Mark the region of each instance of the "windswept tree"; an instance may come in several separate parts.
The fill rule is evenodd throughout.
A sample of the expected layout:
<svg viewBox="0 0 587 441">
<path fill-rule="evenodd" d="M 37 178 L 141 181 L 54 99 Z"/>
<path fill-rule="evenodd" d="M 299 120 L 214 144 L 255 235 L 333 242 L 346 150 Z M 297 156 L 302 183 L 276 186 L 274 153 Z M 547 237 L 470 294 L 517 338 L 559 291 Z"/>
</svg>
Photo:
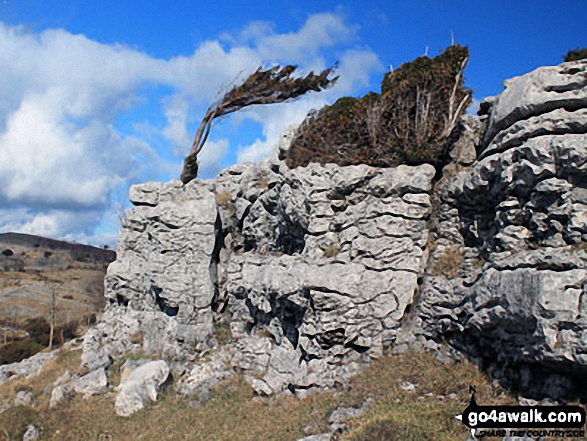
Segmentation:
<svg viewBox="0 0 587 441">
<path fill-rule="evenodd" d="M 217 102 L 209 107 L 197 131 L 190 153 L 186 158 L 181 176 L 181 180 L 185 185 L 197 176 L 198 166 L 197 157 L 207 140 L 214 119 L 233 113 L 241 109 L 252 105 L 281 103 L 301 96 L 310 91 L 318 92 L 332 86 L 339 77 L 328 78 L 336 68 L 336 64 L 318 74 L 311 72 L 305 77 L 291 77 L 297 66 L 288 65 L 283 67 L 278 65 L 266 70 L 260 67 L 239 85 L 234 87 Z"/>
</svg>

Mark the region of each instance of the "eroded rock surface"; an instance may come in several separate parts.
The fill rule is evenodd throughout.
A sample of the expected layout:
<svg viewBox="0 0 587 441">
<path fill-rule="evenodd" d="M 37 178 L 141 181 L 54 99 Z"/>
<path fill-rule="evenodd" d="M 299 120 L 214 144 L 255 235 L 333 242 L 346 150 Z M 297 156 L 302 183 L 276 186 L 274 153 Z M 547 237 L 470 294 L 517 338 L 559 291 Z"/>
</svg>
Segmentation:
<svg viewBox="0 0 587 441">
<path fill-rule="evenodd" d="M 481 364 L 511 387 L 532 395 L 558 398 L 580 393 L 582 380 L 587 370 L 587 327 L 584 295 L 587 278 L 587 255 L 584 250 L 587 239 L 587 119 L 587 60 L 541 69 L 507 81 L 505 91 L 483 108 L 488 114 L 488 128 L 483 141 L 476 145 L 481 157 L 472 167 L 457 174 L 439 191 L 439 205 L 434 216 L 442 226 L 435 234 L 443 249 L 434 253 L 428 268 L 431 275 L 425 279 L 419 304 L 419 315 L 426 333 L 439 341 L 447 341 L 465 353 L 480 360 Z"/>
<path fill-rule="evenodd" d="M 177 181 L 165 184 L 151 183 L 131 188 L 131 200 L 135 206 L 125 217 L 118 245 L 118 259 L 109 266 L 106 281 L 106 296 L 111 306 L 106 311 L 101 323 L 85 336 L 82 365 L 90 370 L 106 366 L 115 358 L 139 346 L 152 355 L 158 352 L 171 359 L 187 360 L 196 352 L 205 349 L 213 328 L 212 304 L 215 294 L 214 280 L 210 276 L 217 236 L 215 232 L 217 215 L 214 193 L 205 185 L 192 184 L 184 186 Z"/>
<path fill-rule="evenodd" d="M 178 382 L 195 395 L 200 388 L 198 377 L 214 379 L 208 373 L 215 365 L 198 362 L 200 354 L 218 343 L 218 333 L 213 333 L 213 324 L 228 323 L 234 353 L 228 365 L 243 371 L 260 394 L 336 385 L 359 370 L 360 366 L 392 342 L 405 311 L 413 301 L 418 275 L 426 264 L 427 222 L 431 207 L 429 194 L 435 170 L 431 165 L 377 169 L 366 166 L 341 167 L 313 164 L 304 169 L 288 170 L 281 164 L 267 162 L 230 167 L 214 181 L 193 181 L 185 187 L 176 182 L 136 186 L 131 189 L 131 200 L 136 207 L 126 216 L 119 241 L 117 261 L 109 267 L 105 291 L 110 303 L 100 324 L 85 336 L 82 364 L 88 371 L 105 367 L 126 352 L 136 350 L 180 362 L 194 363 L 186 380 Z"/>
</svg>

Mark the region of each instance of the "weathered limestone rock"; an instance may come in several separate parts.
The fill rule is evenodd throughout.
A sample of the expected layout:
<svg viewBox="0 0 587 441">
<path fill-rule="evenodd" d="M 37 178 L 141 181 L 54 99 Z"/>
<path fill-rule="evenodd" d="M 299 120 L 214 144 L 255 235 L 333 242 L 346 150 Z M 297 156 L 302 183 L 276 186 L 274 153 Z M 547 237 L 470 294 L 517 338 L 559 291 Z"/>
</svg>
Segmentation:
<svg viewBox="0 0 587 441">
<path fill-rule="evenodd" d="M 28 391 L 19 391 L 16 395 L 15 399 L 14 400 L 14 405 L 17 406 L 25 406 L 29 405 L 33 402 L 34 398 L 34 396 L 32 392 Z"/>
<path fill-rule="evenodd" d="M 68 372 L 56 381 L 54 389 L 52 391 L 50 401 L 50 408 L 54 407 L 62 400 L 69 400 L 78 394 L 82 394 L 84 399 L 97 394 L 107 387 L 108 383 L 107 376 L 103 367 L 94 371 L 82 376 L 76 376 L 72 379 Z"/>
<path fill-rule="evenodd" d="M 505 91 L 500 94 L 494 102 L 491 111 L 491 116 L 484 142 L 488 143 L 499 132 L 522 120 L 563 108 L 570 111 L 587 108 L 587 60 L 581 60 L 554 66 L 541 67 L 530 73 L 519 77 L 515 77 L 504 82 Z"/>
<path fill-rule="evenodd" d="M 131 188 L 131 200 L 136 206 L 125 218 L 117 249 L 118 259 L 109 266 L 106 281 L 106 296 L 110 303 L 101 322 L 85 336 L 82 366 L 90 370 L 109 365 L 112 359 L 139 347 L 152 356 L 160 351 L 166 357 L 183 360 L 193 357 L 194 352 L 207 348 L 212 326 L 212 303 L 215 293 L 214 281 L 211 274 L 217 237 L 215 233 L 217 216 L 214 194 L 205 186 L 193 182 L 185 186 L 175 181 L 167 184 L 149 183 Z"/>
<path fill-rule="evenodd" d="M 434 170 L 431 166 L 376 169 L 367 166 L 345 167 L 312 164 L 305 168 L 288 171 L 278 176 L 271 175 L 272 182 L 264 192 L 250 190 L 252 177 L 243 173 L 240 185 L 229 186 L 219 178 L 224 191 L 232 191 L 232 197 L 238 201 L 239 195 L 249 195 L 251 205 L 244 217 L 227 221 L 232 239 L 242 237 L 242 252 L 232 253 L 223 268 L 225 283 L 220 287 L 227 299 L 233 335 L 240 339 L 233 364 L 246 371 L 262 371 L 263 378 L 251 378 L 250 383 L 259 393 L 332 386 L 357 370 L 357 364 L 379 354 L 384 346 L 391 343 L 406 309 L 412 302 L 418 275 L 425 265 L 427 234 L 426 223 L 430 210 L 429 193 Z M 271 172 L 258 166 L 258 175 L 268 176 Z M 256 340 L 249 337 L 264 334 L 271 337 Z"/>
<path fill-rule="evenodd" d="M 466 354 L 475 358 L 506 385 L 527 394 L 554 398 L 569 397 L 581 389 L 581 379 L 587 371 L 587 325 L 583 300 L 587 274 L 587 257 L 585 253 L 587 205 L 583 190 L 587 181 L 587 62 L 583 61 L 544 68 L 506 82 L 506 89 L 487 106 L 488 126 L 480 159 L 468 170 L 457 173 L 439 192 L 439 209 L 432 217 L 437 220 L 437 242 L 446 252 L 438 254 L 435 250 L 429 266 L 431 276 L 425 277 L 417 310 L 424 334 L 438 341 L 447 341 Z M 436 270 L 442 266 L 455 268 L 451 274 Z"/>
<path fill-rule="evenodd" d="M 106 366 L 126 352 L 140 349 L 150 354 L 160 353 L 169 360 L 195 362 L 190 374 L 176 384 L 187 395 L 197 394 L 201 386 L 200 377 L 218 381 L 205 373 L 217 367 L 197 362 L 198 354 L 208 348 L 214 314 L 227 308 L 232 338 L 236 339 L 231 366 L 246 373 L 259 391 L 301 390 L 310 387 L 331 387 L 359 370 L 359 365 L 380 354 L 384 345 L 391 344 L 406 309 L 412 303 L 418 275 L 426 265 L 427 222 L 431 207 L 429 194 L 435 169 L 428 165 L 381 170 L 366 166 L 343 167 L 313 164 L 303 169 L 290 170 L 274 158 L 273 162 L 239 165 L 227 169 L 213 182 L 193 181 L 184 187 L 178 183 L 158 184 L 150 183 L 131 188 L 131 199 L 136 207 L 127 215 L 119 241 L 117 261 L 109 267 L 106 285 L 110 304 L 98 326 L 85 336 L 82 365 L 90 370 Z"/>
<path fill-rule="evenodd" d="M 128 416 L 144 407 L 150 401 L 156 401 L 158 389 L 165 383 L 169 376 L 170 370 L 166 362 L 162 360 L 157 360 L 146 363 L 133 370 L 126 379 L 122 381 L 116 398 L 115 407 L 117 414 L 121 416 Z"/>
<path fill-rule="evenodd" d="M 34 426 L 29 424 L 26 431 L 23 436 L 23 441 L 33 441 L 38 439 L 39 438 L 39 434 L 38 429 Z"/>
<path fill-rule="evenodd" d="M 188 397 L 199 396 L 203 399 L 207 397 L 209 390 L 218 385 L 221 381 L 235 373 L 229 368 L 231 356 L 225 349 L 210 355 L 208 360 L 197 364 L 185 375 L 179 380 L 175 386 L 178 395 Z"/>
<path fill-rule="evenodd" d="M 30 377 L 37 375 L 55 356 L 57 352 L 53 351 L 54 352 L 40 352 L 29 358 L 17 363 L 8 364 L 0 366 L 0 384 L 7 381 L 23 376 Z"/>
</svg>

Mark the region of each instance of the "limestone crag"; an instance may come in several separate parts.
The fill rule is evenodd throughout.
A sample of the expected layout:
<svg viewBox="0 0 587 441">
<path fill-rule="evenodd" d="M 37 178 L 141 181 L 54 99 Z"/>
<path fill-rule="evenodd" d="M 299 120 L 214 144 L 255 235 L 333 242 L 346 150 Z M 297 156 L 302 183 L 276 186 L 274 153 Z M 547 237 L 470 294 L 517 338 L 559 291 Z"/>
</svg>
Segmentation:
<svg viewBox="0 0 587 441">
<path fill-rule="evenodd" d="M 272 184 L 252 201 L 247 213 L 241 221 L 235 208 L 235 225 L 242 221 L 242 231 L 229 229 L 233 248 L 243 250 L 230 255 L 222 291 L 226 292 L 232 333 L 239 338 L 269 334 L 269 352 L 252 350 L 249 356 L 259 353 L 262 359 L 259 363 L 266 385 L 256 382 L 256 389 L 278 391 L 284 388 L 307 388 L 311 386 L 332 386 L 338 376 L 332 374 L 340 367 L 339 376 L 343 376 L 351 361 L 358 363 L 378 354 L 393 341 L 405 309 L 412 303 L 418 275 L 426 261 L 427 220 L 430 210 L 429 193 L 434 170 L 431 166 L 410 167 L 402 166 L 395 169 L 379 170 L 364 166 L 342 168 L 337 166 L 312 164 L 308 167 L 272 177 Z M 242 243 L 235 245 L 235 237 L 242 237 Z M 249 179 L 244 175 L 245 188 Z M 247 344 L 242 349 L 249 352 Z"/>
<path fill-rule="evenodd" d="M 481 157 L 472 167 L 457 174 L 439 191 L 439 207 L 435 215 L 444 226 L 434 237 L 440 239 L 444 248 L 429 265 L 418 307 L 420 319 L 426 334 L 440 341 L 446 340 L 470 356 L 477 357 L 483 365 L 510 386 L 525 393 L 559 398 L 576 393 L 587 370 L 587 327 L 584 295 L 587 278 L 587 255 L 584 250 L 587 235 L 587 60 L 541 69 L 529 74 L 509 80 L 503 93 L 481 108 L 487 113 L 488 128 L 482 141 L 476 145 Z M 442 264 L 455 266 L 453 274 L 442 273 Z"/>
<path fill-rule="evenodd" d="M 132 188 L 130 196 L 135 208 L 125 216 L 118 246 L 118 259 L 109 266 L 106 278 L 106 295 L 112 307 L 108 308 L 101 323 L 86 335 L 84 343 L 83 365 L 91 370 L 110 363 L 109 357 L 117 357 L 134 348 L 142 347 L 149 353 L 159 352 L 170 359 L 183 360 L 207 347 L 207 340 L 213 329 L 212 305 L 215 294 L 214 282 L 211 276 L 211 262 L 217 239 L 215 234 L 217 217 L 214 195 L 206 185 L 182 185 L 179 181 L 166 184 L 151 183 Z"/>
<path fill-rule="evenodd" d="M 126 216 L 119 240 L 117 261 L 109 267 L 105 291 L 110 303 L 100 324 L 85 336 L 82 364 L 89 370 L 106 366 L 127 351 L 137 350 L 205 368 L 198 357 L 219 342 L 212 325 L 227 326 L 234 346 L 234 357 L 221 363 L 211 362 L 219 373 L 225 365 L 244 372 L 257 391 L 270 394 L 279 391 L 333 386 L 358 371 L 360 365 L 392 342 L 405 310 L 412 303 L 418 276 L 426 263 L 427 221 L 431 208 L 429 195 L 435 170 L 429 165 L 391 169 L 377 169 L 366 166 L 345 167 L 312 165 L 304 169 L 288 170 L 279 162 L 231 166 L 214 181 L 193 181 L 185 187 L 178 182 L 134 186 L 130 195 L 135 208 Z M 196 395 L 201 388 L 193 366 L 182 369 L 191 380 L 177 380 Z"/>
</svg>

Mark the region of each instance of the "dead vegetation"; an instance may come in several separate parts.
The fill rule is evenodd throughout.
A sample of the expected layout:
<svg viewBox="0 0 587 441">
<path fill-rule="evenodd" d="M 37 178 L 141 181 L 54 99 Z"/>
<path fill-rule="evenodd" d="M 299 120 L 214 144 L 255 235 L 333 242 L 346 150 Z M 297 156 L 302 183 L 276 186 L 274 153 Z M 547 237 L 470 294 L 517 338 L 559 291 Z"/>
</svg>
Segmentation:
<svg viewBox="0 0 587 441">
<path fill-rule="evenodd" d="M 0 397 L 12 399 L 18 390 L 32 390 L 36 400 L 32 406 L 13 407 L 0 414 L 0 427 L 4 428 L 4 437 L 8 440 L 21 439 L 27 425 L 32 424 L 40 430 L 40 440 L 95 440 L 106 433 L 113 440 L 148 439 L 169 440 L 266 440 L 293 441 L 313 433 L 322 433 L 329 430 L 328 416 L 338 407 L 360 406 L 370 397 L 375 402 L 362 417 L 347 422 L 349 430 L 340 440 L 374 440 L 378 439 L 419 440 L 450 440 L 466 438 L 467 429 L 453 417 L 464 410 L 470 398 L 468 389 L 471 384 L 476 386 L 478 398 L 481 402 L 495 404 L 514 403 L 513 399 L 492 384 L 474 365 L 467 363 L 444 364 L 427 353 L 410 353 L 399 356 L 386 356 L 376 361 L 362 374 L 354 378 L 347 387 L 336 392 L 312 393 L 304 399 L 294 397 L 256 398 L 250 386 L 239 375 L 228 380 L 214 390 L 209 401 L 191 407 L 187 399 L 177 398 L 170 392 L 163 393 L 155 403 L 127 418 L 116 416 L 114 409 L 115 395 L 111 392 L 85 399 L 77 397 L 52 409 L 48 407 L 50 392 L 44 389 L 66 371 L 75 372 L 80 360 L 80 351 L 63 353 L 49 364 L 37 378 L 21 379 L 0 386 Z M 112 366 L 111 385 L 115 387 L 120 378 Z M 414 391 L 405 391 L 401 386 L 405 380 L 416 386 Z"/>
<path fill-rule="evenodd" d="M 464 254 L 462 248 L 455 246 L 448 246 L 444 248 L 439 256 L 434 256 L 431 272 L 432 275 L 437 276 L 443 276 L 448 279 L 453 279 L 458 277 L 459 270 L 463 264 L 464 260 Z"/>
</svg>

